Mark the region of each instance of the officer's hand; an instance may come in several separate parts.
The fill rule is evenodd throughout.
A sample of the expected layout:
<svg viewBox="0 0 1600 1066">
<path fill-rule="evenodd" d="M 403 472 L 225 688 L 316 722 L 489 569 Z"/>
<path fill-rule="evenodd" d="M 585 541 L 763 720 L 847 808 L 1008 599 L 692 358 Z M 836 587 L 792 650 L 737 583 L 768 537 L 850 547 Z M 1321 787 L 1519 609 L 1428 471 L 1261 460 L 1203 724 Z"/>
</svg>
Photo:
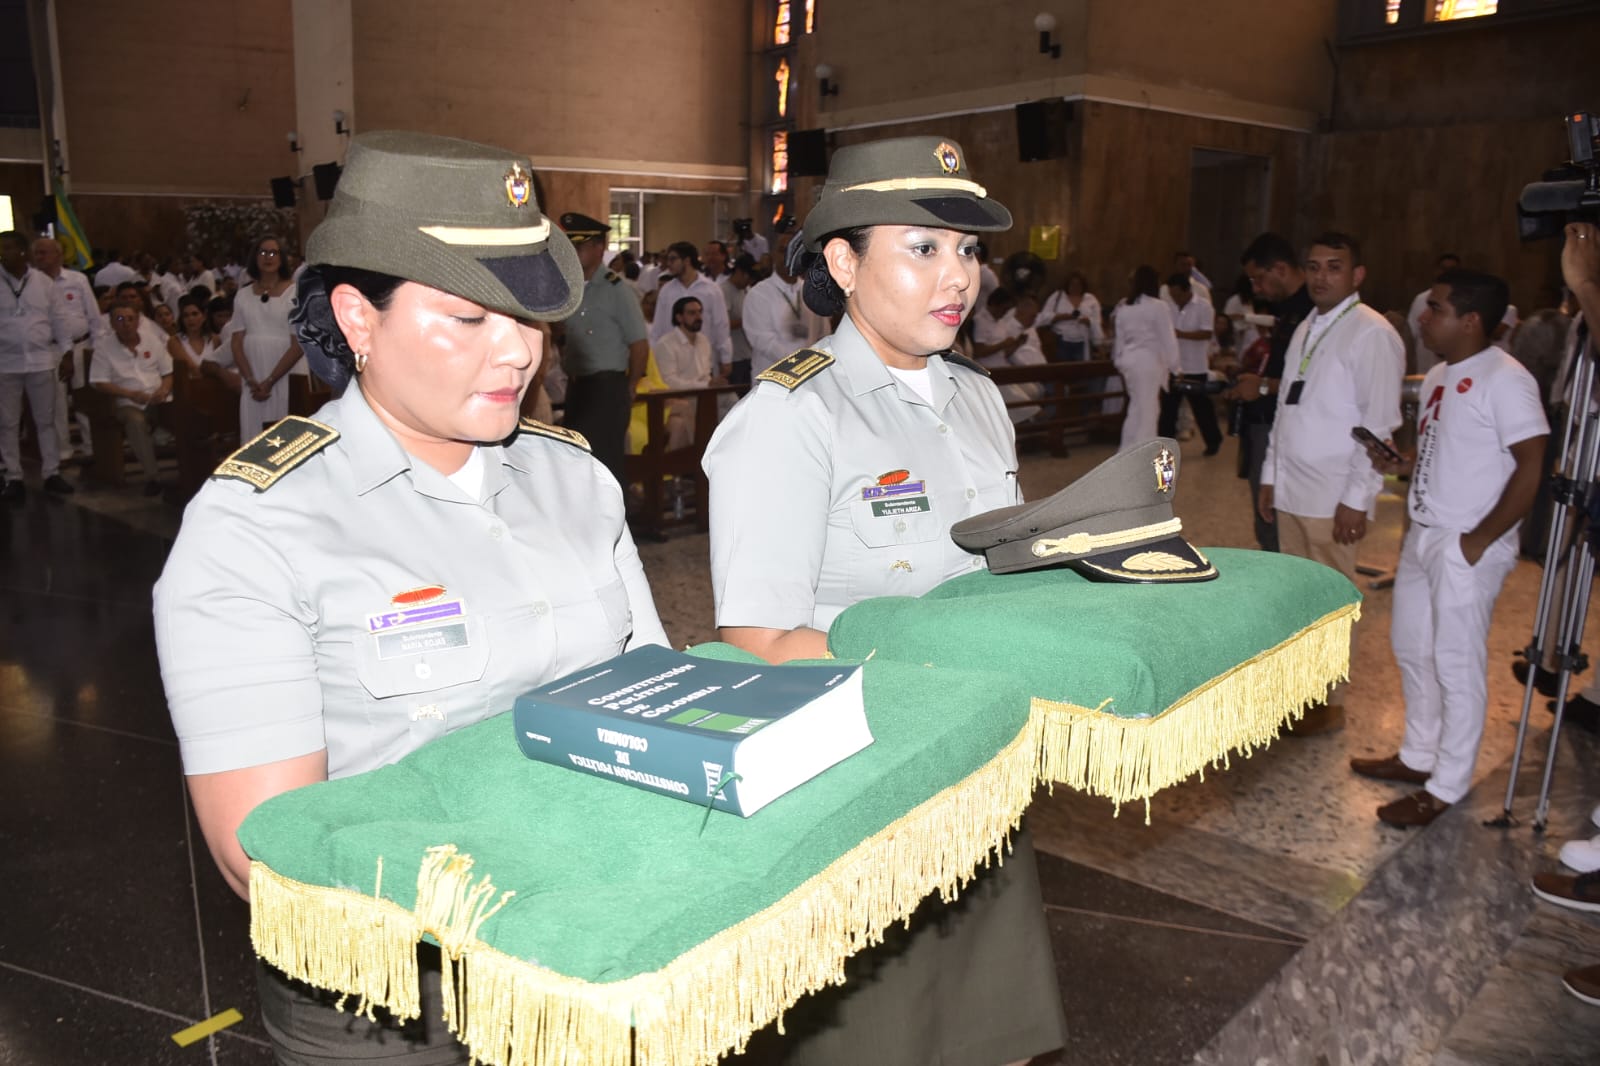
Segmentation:
<svg viewBox="0 0 1600 1066">
<path fill-rule="evenodd" d="M 1355 544 L 1363 538 L 1367 530 L 1367 515 L 1362 511 L 1339 504 L 1333 517 L 1333 537 L 1336 543 L 1343 545 Z"/>
<path fill-rule="evenodd" d="M 1471 566 L 1475 566 L 1482 557 L 1487 545 L 1478 535 L 1472 532 L 1461 534 L 1459 541 L 1459 546 L 1462 556 Z"/>
<path fill-rule="evenodd" d="M 1268 523 L 1275 523 L 1274 486 L 1270 484 L 1264 484 L 1259 487 L 1257 506 L 1257 510 L 1262 520 Z"/>
<path fill-rule="evenodd" d="M 1565 230 L 1566 240 L 1563 247 L 1561 260 L 1563 277 L 1567 287 L 1576 292 L 1585 285 L 1600 285 L 1600 229 L 1590 223 L 1570 223 Z"/>
</svg>

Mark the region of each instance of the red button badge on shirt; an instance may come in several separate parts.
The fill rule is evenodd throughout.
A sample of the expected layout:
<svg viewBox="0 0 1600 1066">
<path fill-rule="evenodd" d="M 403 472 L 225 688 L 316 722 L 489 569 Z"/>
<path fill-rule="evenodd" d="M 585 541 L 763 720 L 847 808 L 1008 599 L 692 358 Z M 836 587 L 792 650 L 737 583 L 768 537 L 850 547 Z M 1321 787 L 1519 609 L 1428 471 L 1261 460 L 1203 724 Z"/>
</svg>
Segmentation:
<svg viewBox="0 0 1600 1066">
<path fill-rule="evenodd" d="M 1471 389 L 1473 382 L 1471 378 L 1463 378 L 1458 384 L 1456 388 L 1459 394 L 1465 394 Z"/>
</svg>

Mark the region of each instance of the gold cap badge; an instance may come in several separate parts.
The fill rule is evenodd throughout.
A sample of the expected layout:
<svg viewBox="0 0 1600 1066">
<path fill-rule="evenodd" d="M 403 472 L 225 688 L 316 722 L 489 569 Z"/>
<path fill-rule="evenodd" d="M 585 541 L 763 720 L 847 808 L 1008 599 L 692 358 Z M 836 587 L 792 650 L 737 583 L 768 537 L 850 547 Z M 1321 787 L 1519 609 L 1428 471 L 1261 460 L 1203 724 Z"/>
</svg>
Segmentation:
<svg viewBox="0 0 1600 1066">
<path fill-rule="evenodd" d="M 509 202 L 519 209 L 528 205 L 532 197 L 531 174 L 518 162 L 514 162 L 504 178 L 506 194 Z"/>
<path fill-rule="evenodd" d="M 1156 476 L 1156 487 L 1162 493 L 1171 493 L 1175 479 L 1176 469 L 1175 458 L 1170 450 L 1162 448 L 1152 461 Z"/>
<path fill-rule="evenodd" d="M 934 151 L 944 173 L 949 174 L 959 171 L 961 164 L 960 156 L 956 148 L 947 142 L 941 142 Z"/>
</svg>

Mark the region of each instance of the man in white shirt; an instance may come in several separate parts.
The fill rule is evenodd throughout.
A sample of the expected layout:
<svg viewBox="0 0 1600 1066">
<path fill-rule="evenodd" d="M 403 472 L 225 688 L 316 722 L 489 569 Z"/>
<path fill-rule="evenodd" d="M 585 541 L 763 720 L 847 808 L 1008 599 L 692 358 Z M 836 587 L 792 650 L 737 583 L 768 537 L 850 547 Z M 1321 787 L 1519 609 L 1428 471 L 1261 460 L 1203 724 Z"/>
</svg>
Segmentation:
<svg viewBox="0 0 1600 1066">
<path fill-rule="evenodd" d="M 672 307 L 685 296 L 694 296 L 702 305 L 705 329 L 712 351 L 717 373 L 724 376 L 729 372 L 733 358 L 732 345 L 727 309 L 721 291 L 713 280 L 699 273 L 698 250 L 690 242 L 677 242 L 669 246 L 666 255 L 666 272 L 671 278 L 659 286 L 657 303 L 650 331 L 652 345 L 675 328 L 672 318 Z"/>
<path fill-rule="evenodd" d="M 749 255 L 741 255 L 731 263 L 728 274 L 718 279 L 718 285 L 723 294 L 728 313 L 733 357 L 728 379 L 731 384 L 749 384 L 751 380 L 751 346 L 743 328 L 743 310 L 746 296 L 754 280 L 755 262 Z"/>
<path fill-rule="evenodd" d="M 116 397 L 115 412 L 146 476 L 145 495 L 158 495 L 162 489 L 151 433 L 151 417 L 171 395 L 173 376 L 171 357 L 165 344 L 151 346 L 141 337 L 139 326 L 140 316 L 135 308 L 115 305 L 110 313 L 113 336 L 97 350 L 89 375 L 90 385 L 96 390 Z"/>
<path fill-rule="evenodd" d="M 1391 637 L 1405 695 L 1405 738 L 1397 754 L 1381 759 L 1352 759 L 1353 771 L 1380 779 L 1425 786 L 1422 790 L 1377 809 L 1380 821 L 1402 827 L 1427 825 L 1468 792 L 1487 713 L 1487 637 L 1495 600 L 1517 560 L 1517 526 L 1532 507 L 1540 482 L 1549 429 L 1536 381 L 1522 365 L 1489 341 L 1508 304 L 1508 286 L 1498 277 L 1460 269 L 1446 272 L 1433 287 L 1420 324 L 1427 346 L 1443 358 L 1423 379 L 1416 458 L 1392 463 L 1374 450 L 1369 460 L 1382 473 L 1412 473 L 1408 505 L 1412 522 L 1404 540 L 1395 580 Z"/>
<path fill-rule="evenodd" d="M 86 372 L 99 316 L 94 292 L 86 274 L 63 267 L 63 254 L 60 245 L 50 237 L 35 238 L 30 250 L 32 266 L 51 280 L 62 302 L 62 312 L 70 340 L 57 381 L 55 426 L 60 454 L 63 458 L 72 454 L 69 408 L 69 391 L 83 388 L 86 383 Z M 77 417 L 85 455 L 91 454 L 89 421 L 86 415 L 79 413 Z"/>
<path fill-rule="evenodd" d="M 748 255 L 756 261 L 758 273 L 772 270 L 774 263 L 769 251 L 771 246 L 765 237 L 754 231 L 752 218 L 733 219 L 735 238 L 733 251 L 735 256 Z M 791 220 L 785 219 L 779 222 L 787 222 Z"/>
<path fill-rule="evenodd" d="M 0 494 L 7 502 L 20 503 L 25 497 L 20 441 L 22 402 L 26 395 L 37 436 L 45 491 L 70 495 L 74 488 L 59 474 L 60 455 L 54 420 L 57 376 L 71 339 L 62 306 L 63 302 L 50 278 L 28 266 L 28 239 L 18 231 L 0 232 L 0 337 L 0 459 L 5 467 Z"/>
<path fill-rule="evenodd" d="M 798 350 L 819 339 L 828 332 L 827 323 L 804 304 L 802 279 L 789 273 L 787 256 L 795 234 L 791 232 L 780 234 L 773 273 L 748 289 L 743 306 L 744 331 L 751 347 L 751 369 L 752 378 Z"/>
<path fill-rule="evenodd" d="M 1038 366 L 1047 363 L 1037 330 L 1040 305 L 1036 296 L 1025 291 L 1016 298 L 1014 305 L 1001 316 L 995 325 L 995 332 L 1009 348 L 1002 354 L 994 354 L 978 361 L 985 366 Z M 1041 412 L 1042 408 L 1034 402 L 1044 394 L 1044 385 L 1038 381 L 1001 386 L 1001 394 L 1007 405 L 1008 416 L 1015 425 L 1025 422 Z"/>
<path fill-rule="evenodd" d="M 1383 439 L 1401 425 L 1400 392 L 1404 369 L 1404 342 L 1381 315 L 1361 302 L 1358 290 L 1365 276 L 1356 239 L 1333 231 L 1314 239 L 1304 261 L 1305 279 L 1315 310 L 1296 330 L 1290 341 L 1279 390 L 1276 416 L 1269 436 L 1257 502 L 1259 517 L 1277 526 L 1280 550 L 1331 566 L 1354 582 L 1358 543 L 1365 534 L 1384 480 L 1350 432 L 1361 426 Z M 1291 732 L 1302 736 L 1340 728 L 1344 717 L 1342 684 L 1319 706 L 1310 710 Z"/>
<path fill-rule="evenodd" d="M 727 245 L 722 241 L 714 239 L 706 241 L 700 253 L 700 259 L 703 266 L 703 273 L 714 282 L 720 282 L 728 273 L 730 258 Z"/>
<path fill-rule="evenodd" d="M 93 279 L 93 284 L 97 287 L 105 287 L 114 289 L 121 283 L 133 280 L 139 276 L 137 271 L 120 260 L 118 253 L 111 252 L 111 261 L 97 271 Z"/>
<path fill-rule="evenodd" d="M 1191 292 L 1194 297 L 1208 304 L 1213 304 L 1211 285 L 1196 268 L 1196 260 L 1189 252 L 1180 250 L 1173 255 L 1173 273 L 1182 275 L 1189 279 Z M 1179 307 L 1168 285 L 1163 285 L 1160 291 L 1161 298 L 1176 312 Z"/>
<path fill-rule="evenodd" d="M 1421 335 L 1420 323 L 1432 291 L 1431 285 L 1418 293 L 1413 299 L 1408 310 L 1407 322 L 1413 343 L 1415 358 L 1414 366 L 1417 373 L 1425 373 L 1440 360 L 1438 355 L 1427 347 Z M 1440 255 L 1436 261 L 1435 281 L 1449 271 L 1459 268 L 1461 259 L 1454 253 L 1447 252 Z"/>
<path fill-rule="evenodd" d="M 725 382 L 722 378 L 712 378 L 712 350 L 703 332 L 703 306 L 696 297 L 686 296 L 679 298 L 671 309 L 672 329 L 653 345 L 658 372 L 670 390 L 702 388 Z M 668 401 L 667 410 L 668 449 L 672 450 L 692 444 L 694 430 L 695 400 L 683 398 Z"/>
<path fill-rule="evenodd" d="M 1180 373 L 1184 381 L 1202 387 L 1209 379 L 1210 354 L 1215 336 L 1215 313 L 1211 305 L 1194 294 L 1191 280 L 1187 274 L 1176 273 L 1169 277 L 1166 288 L 1171 294 L 1176 309 L 1173 318 L 1179 353 Z M 1187 399 L 1205 444 L 1205 456 L 1215 455 L 1221 447 L 1222 435 L 1217 423 L 1214 400 L 1210 394 L 1169 389 L 1162 396 L 1158 434 L 1165 437 L 1176 437 L 1178 417 L 1182 402 Z"/>
</svg>

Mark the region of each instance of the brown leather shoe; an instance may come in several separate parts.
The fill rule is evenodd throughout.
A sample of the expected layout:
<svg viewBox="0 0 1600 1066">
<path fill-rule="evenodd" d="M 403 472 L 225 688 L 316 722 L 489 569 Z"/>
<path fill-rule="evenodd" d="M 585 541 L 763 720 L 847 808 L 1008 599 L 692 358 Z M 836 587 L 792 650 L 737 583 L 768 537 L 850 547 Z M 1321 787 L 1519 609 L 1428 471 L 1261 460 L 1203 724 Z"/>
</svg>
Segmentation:
<svg viewBox="0 0 1600 1066">
<path fill-rule="evenodd" d="M 1425 784 L 1432 777 L 1430 773 L 1413 769 L 1403 762 L 1398 753 L 1381 759 L 1354 758 L 1350 760 L 1350 768 L 1359 775 L 1380 780 L 1419 785 Z"/>
<path fill-rule="evenodd" d="M 1451 807 L 1424 789 L 1378 808 L 1377 813 L 1379 820 L 1388 825 L 1401 828 L 1425 827 Z"/>
<path fill-rule="evenodd" d="M 1577 910 L 1600 913 L 1600 872 L 1576 875 L 1548 872 L 1535 875 L 1532 884 L 1535 895 L 1551 903 Z"/>
<path fill-rule="evenodd" d="M 1592 1005 L 1600 1006 L 1600 964 L 1568 971 L 1563 978 L 1563 985 L 1575 997 Z"/>
<path fill-rule="evenodd" d="M 1318 703 L 1306 709 L 1301 718 L 1289 726 L 1285 731 L 1285 735 L 1297 737 L 1306 737 L 1335 732 L 1342 729 L 1345 723 L 1345 710 L 1343 704 Z"/>
</svg>

